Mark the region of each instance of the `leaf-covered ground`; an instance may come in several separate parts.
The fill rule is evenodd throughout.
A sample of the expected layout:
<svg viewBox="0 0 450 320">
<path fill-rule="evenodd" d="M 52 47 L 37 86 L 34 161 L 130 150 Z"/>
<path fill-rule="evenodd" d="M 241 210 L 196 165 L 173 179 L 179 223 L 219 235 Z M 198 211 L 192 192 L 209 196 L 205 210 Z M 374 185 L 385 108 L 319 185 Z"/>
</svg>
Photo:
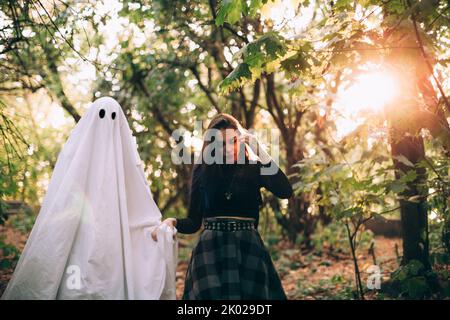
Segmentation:
<svg viewBox="0 0 450 320">
<path fill-rule="evenodd" d="M 285 290 L 289 299 L 353 299 L 355 286 L 353 261 L 349 253 L 341 249 L 331 249 L 325 244 L 320 251 L 301 252 L 299 248 L 281 240 L 277 245 L 268 246 L 274 261 L 275 266 L 280 275 Z M 398 264 L 397 254 L 401 254 L 401 240 L 396 238 L 374 237 L 374 255 L 371 254 L 367 248 L 360 250 L 358 254 L 359 264 L 362 274 L 363 285 L 366 284 L 368 273 L 365 272 L 369 266 L 374 265 L 373 256 L 380 267 L 384 281 L 388 279 L 391 272 L 397 268 Z M 8 249 L 0 248 L 0 261 L 4 261 L 0 270 L 0 295 L 4 290 L 11 276 L 13 270 L 7 263 L 11 257 L 15 254 L 12 248 L 16 247 L 18 253 L 22 250 L 27 238 L 26 232 L 20 231 L 8 222 L 6 226 L 0 226 L 0 238 L 3 238 L 2 245 L 6 244 Z M 179 261 L 177 269 L 177 298 L 181 297 L 184 286 L 184 280 L 191 251 L 196 242 L 196 237 L 183 237 L 179 238 Z M 369 291 L 365 298 L 371 299 L 384 298 L 379 293 Z M 7 251 L 7 257 L 3 254 Z"/>
<path fill-rule="evenodd" d="M 279 274 L 288 299 L 305 299 L 309 300 L 320 299 L 355 299 L 355 282 L 353 261 L 350 254 L 341 250 L 330 250 L 326 246 L 321 252 L 313 251 L 306 253 L 289 243 L 282 241 L 275 245 L 269 247 L 276 268 Z M 374 237 L 374 255 L 367 250 L 361 250 L 358 254 L 358 264 L 360 268 L 363 284 L 366 285 L 368 276 L 367 269 L 374 264 L 374 256 L 381 272 L 382 281 L 389 279 L 390 273 L 398 267 L 398 261 L 397 254 L 401 254 L 401 239 L 380 237 Z M 186 271 L 190 255 L 195 239 L 184 240 L 180 239 L 180 257 L 177 270 L 177 299 L 182 296 Z M 366 293 L 366 299 L 380 299 L 384 296 L 376 291 Z"/>
</svg>

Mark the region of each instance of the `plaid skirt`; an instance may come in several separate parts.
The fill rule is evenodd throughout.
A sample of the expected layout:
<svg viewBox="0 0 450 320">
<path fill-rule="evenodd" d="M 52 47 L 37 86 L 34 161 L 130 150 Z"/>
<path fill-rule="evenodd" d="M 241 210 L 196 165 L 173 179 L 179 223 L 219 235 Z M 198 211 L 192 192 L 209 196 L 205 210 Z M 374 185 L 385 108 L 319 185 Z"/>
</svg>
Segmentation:
<svg viewBox="0 0 450 320">
<path fill-rule="evenodd" d="M 203 230 L 196 246 L 193 250 L 186 275 L 183 300 L 201 300 L 232 299 L 236 300 L 249 299 L 265 300 L 270 299 L 287 299 L 279 277 L 275 269 L 269 253 L 266 248 L 257 230 L 239 230 L 234 232 L 211 230 Z"/>
</svg>

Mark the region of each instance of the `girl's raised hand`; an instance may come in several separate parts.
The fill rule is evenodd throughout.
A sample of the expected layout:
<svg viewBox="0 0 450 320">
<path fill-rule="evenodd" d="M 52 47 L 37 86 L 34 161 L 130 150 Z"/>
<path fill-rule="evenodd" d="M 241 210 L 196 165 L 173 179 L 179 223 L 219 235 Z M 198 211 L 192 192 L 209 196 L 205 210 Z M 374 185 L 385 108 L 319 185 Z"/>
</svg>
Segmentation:
<svg viewBox="0 0 450 320">
<path fill-rule="evenodd" d="M 255 135 L 254 135 L 249 132 L 245 128 L 241 127 L 240 126 L 237 130 L 238 134 L 238 141 L 241 142 L 248 144 L 251 148 L 252 147 L 252 143 L 253 144 L 257 145 L 258 141 Z"/>
</svg>

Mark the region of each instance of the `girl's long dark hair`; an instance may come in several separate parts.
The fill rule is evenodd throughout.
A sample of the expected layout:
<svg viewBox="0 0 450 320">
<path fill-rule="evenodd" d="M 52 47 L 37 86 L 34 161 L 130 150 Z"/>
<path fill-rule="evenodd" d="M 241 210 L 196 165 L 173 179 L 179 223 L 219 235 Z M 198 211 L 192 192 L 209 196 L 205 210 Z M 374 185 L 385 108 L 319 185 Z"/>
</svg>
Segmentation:
<svg viewBox="0 0 450 320">
<path fill-rule="evenodd" d="M 203 184 L 206 189 L 213 194 L 215 193 L 219 184 L 225 176 L 224 171 L 224 167 L 228 164 L 217 164 L 219 163 L 206 164 L 205 161 L 201 161 L 201 163 L 197 163 L 194 165 L 191 183 L 191 191 L 193 184 L 199 183 Z M 236 118 L 229 114 L 224 113 L 220 113 L 212 119 L 207 129 L 215 129 L 219 130 L 224 129 L 231 129 L 238 130 L 242 129 L 242 126 Z M 206 132 L 203 139 L 203 144 L 200 157 L 203 157 L 205 148 L 212 142 L 205 138 L 207 134 Z M 246 163 L 249 159 L 249 155 L 245 146 L 240 152 L 246 152 L 244 153 Z"/>
</svg>

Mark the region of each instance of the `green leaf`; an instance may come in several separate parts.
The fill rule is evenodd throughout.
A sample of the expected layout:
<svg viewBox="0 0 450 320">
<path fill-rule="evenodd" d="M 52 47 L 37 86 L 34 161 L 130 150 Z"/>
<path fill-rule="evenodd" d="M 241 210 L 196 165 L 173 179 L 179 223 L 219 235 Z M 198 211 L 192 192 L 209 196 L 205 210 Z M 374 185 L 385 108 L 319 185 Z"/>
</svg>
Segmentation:
<svg viewBox="0 0 450 320">
<path fill-rule="evenodd" d="M 287 59 L 282 61 L 281 64 L 282 68 L 289 74 L 294 74 L 298 73 L 307 69 L 311 66 L 307 60 L 306 61 L 306 56 L 301 52 L 297 52 L 296 54 L 291 57 Z"/>
<path fill-rule="evenodd" d="M 406 174 L 401 177 L 401 179 L 402 181 L 408 183 L 406 182 L 411 182 L 415 180 L 417 178 L 417 174 L 415 170 L 409 170 Z"/>
<path fill-rule="evenodd" d="M 303 189 L 304 185 L 305 184 L 301 181 L 299 181 L 295 183 L 292 186 L 292 187 L 294 190 L 297 189 Z"/>
<path fill-rule="evenodd" d="M 342 170 L 346 167 L 346 164 L 336 164 L 338 165 L 333 165 L 327 168 L 322 174 L 326 175 L 330 175 L 334 173 L 338 172 Z"/>
<path fill-rule="evenodd" d="M 406 166 L 413 167 L 414 167 L 414 164 L 410 161 L 403 155 L 396 155 L 398 156 L 393 156 L 393 158 L 406 165 Z"/>
<path fill-rule="evenodd" d="M 395 193 L 400 193 L 407 189 L 407 185 L 403 182 L 398 180 L 394 180 L 387 184 L 387 189 Z"/>
<path fill-rule="evenodd" d="M 252 74 L 250 70 L 249 65 L 246 63 L 241 63 L 243 64 L 239 64 L 237 68 L 230 73 L 224 80 L 219 83 L 219 88 L 222 92 L 226 92 L 238 87 L 246 81 L 248 81 L 252 79 Z"/>
<path fill-rule="evenodd" d="M 420 277 L 414 277 L 408 278 L 404 280 L 401 286 L 402 290 L 407 293 L 409 297 L 415 299 L 419 299 L 424 297 L 429 294 L 430 290 L 427 284 L 426 278 L 422 276 Z"/>
<path fill-rule="evenodd" d="M 401 0 L 395 0 L 393 1 L 388 1 L 384 7 L 385 7 L 386 11 L 391 13 L 402 14 L 406 8 L 405 7 L 405 6 Z"/>
<path fill-rule="evenodd" d="M 420 261 L 416 260 L 412 260 L 408 263 L 407 267 L 408 267 L 409 274 L 413 276 L 419 275 L 419 274 L 424 268 L 423 264 Z"/>
<path fill-rule="evenodd" d="M 253 61 L 260 61 L 260 54 L 264 57 L 264 62 L 266 63 L 272 61 L 281 57 L 285 55 L 287 51 L 283 38 L 275 32 L 268 32 L 254 41 L 248 44 L 239 52 L 242 56 L 245 62 L 252 66 L 262 66 L 262 63 L 258 64 Z M 255 54 L 258 58 L 256 59 L 254 58 Z"/>
<path fill-rule="evenodd" d="M 245 1 L 241 0 L 222 0 L 221 5 L 216 18 L 216 25 L 219 26 L 223 25 L 226 21 L 227 23 L 234 24 L 241 19 L 241 14 L 245 7 Z"/>
<path fill-rule="evenodd" d="M 262 1 L 264 0 L 251 0 L 250 2 L 249 9 L 248 15 L 253 16 L 255 15 L 257 10 L 263 5 L 263 1 L 265 4 L 267 1 L 268 0 Z"/>
<path fill-rule="evenodd" d="M 250 66 L 252 67 L 259 68 L 262 66 L 266 59 L 265 60 L 265 55 L 261 52 L 254 50 L 256 51 L 250 51 L 244 61 Z"/>
<path fill-rule="evenodd" d="M 336 217 L 338 220 L 346 218 L 350 218 L 358 214 L 361 214 L 362 212 L 362 208 L 360 207 L 352 207 L 339 212 L 339 213 L 336 214 Z"/>
<path fill-rule="evenodd" d="M 334 5 L 333 8 L 337 9 L 346 8 L 351 8 L 350 5 L 352 2 L 353 4 L 353 0 L 337 0 Z"/>
<path fill-rule="evenodd" d="M 228 92 L 240 86 L 250 80 L 253 80 L 260 76 L 261 72 L 264 70 L 269 73 L 274 71 L 274 67 L 279 59 L 286 54 L 287 50 L 283 38 L 274 32 L 268 32 L 256 40 L 248 44 L 235 55 L 235 59 L 240 58 L 243 62 L 219 84 L 219 89 L 223 92 Z"/>
</svg>

